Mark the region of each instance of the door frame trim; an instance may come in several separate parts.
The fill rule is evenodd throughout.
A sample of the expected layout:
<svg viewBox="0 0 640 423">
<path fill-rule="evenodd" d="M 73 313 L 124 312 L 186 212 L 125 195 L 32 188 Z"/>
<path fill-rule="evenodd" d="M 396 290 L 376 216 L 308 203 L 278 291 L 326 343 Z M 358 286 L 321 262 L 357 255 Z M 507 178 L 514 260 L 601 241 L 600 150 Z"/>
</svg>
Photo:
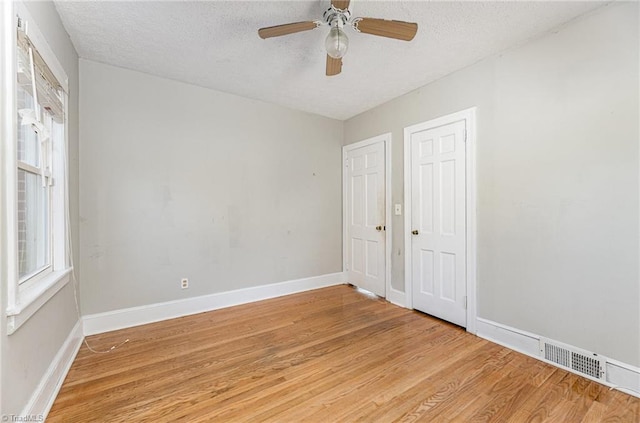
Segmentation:
<svg viewBox="0 0 640 423">
<path fill-rule="evenodd" d="M 347 194 L 347 175 L 346 168 L 348 152 L 378 143 L 383 143 L 385 154 L 385 173 L 384 177 L 385 181 L 385 241 L 385 298 L 389 299 L 393 294 L 394 291 L 391 285 L 391 244 L 392 240 L 391 209 L 391 168 L 392 134 L 389 132 L 357 142 L 343 146 L 342 149 L 342 188 L 343 192 L 342 199 L 342 212 L 343 232 L 342 241 L 343 273 L 347 275 L 346 265 L 347 259 L 347 218 L 346 214 Z M 398 295 L 404 295 L 400 291 L 395 291 Z"/>
<path fill-rule="evenodd" d="M 412 211 L 411 196 L 411 173 L 411 133 L 435 128 L 462 120 L 466 121 L 465 163 L 466 171 L 465 180 L 466 196 L 466 273 L 467 303 L 466 330 L 471 333 L 476 334 L 477 302 L 477 195 L 476 154 L 476 106 L 467 109 L 404 128 L 404 202 L 405 214 L 404 218 L 405 284 L 405 302 L 407 308 L 413 309 L 412 292 L 412 281 L 411 232 L 411 215 Z"/>
</svg>

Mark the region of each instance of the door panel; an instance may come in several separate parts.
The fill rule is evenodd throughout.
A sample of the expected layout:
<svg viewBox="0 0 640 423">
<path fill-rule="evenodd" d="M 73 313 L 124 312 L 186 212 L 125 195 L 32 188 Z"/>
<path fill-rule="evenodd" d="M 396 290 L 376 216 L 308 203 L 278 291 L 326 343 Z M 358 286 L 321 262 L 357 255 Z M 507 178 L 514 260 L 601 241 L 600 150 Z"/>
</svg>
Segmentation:
<svg viewBox="0 0 640 423">
<path fill-rule="evenodd" d="M 455 122 L 430 129 L 411 133 L 411 207 L 412 231 L 418 231 L 411 238 L 411 255 L 412 299 L 414 308 L 462 326 L 466 326 L 466 280 L 465 151 L 465 120 Z"/>
<path fill-rule="evenodd" d="M 374 144 L 348 151 L 345 173 L 347 179 L 346 188 L 346 205 L 348 220 L 346 227 L 347 236 L 346 249 L 348 279 L 350 283 L 384 297 L 386 284 L 385 255 L 385 233 L 383 229 L 385 220 L 385 171 L 384 142 L 379 142 Z"/>
</svg>

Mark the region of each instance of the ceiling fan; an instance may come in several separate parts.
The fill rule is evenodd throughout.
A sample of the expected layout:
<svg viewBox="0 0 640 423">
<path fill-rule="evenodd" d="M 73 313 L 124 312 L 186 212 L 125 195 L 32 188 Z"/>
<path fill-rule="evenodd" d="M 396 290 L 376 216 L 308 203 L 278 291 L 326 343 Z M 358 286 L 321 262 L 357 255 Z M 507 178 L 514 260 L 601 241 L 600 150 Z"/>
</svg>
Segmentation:
<svg viewBox="0 0 640 423">
<path fill-rule="evenodd" d="M 348 49 L 348 38 L 343 30 L 344 26 L 350 26 L 357 32 L 408 41 L 412 40 L 416 36 L 418 24 L 409 22 L 371 18 L 352 17 L 349 8 L 350 0 L 331 0 L 331 7 L 324 12 L 322 20 L 297 22 L 258 29 L 258 34 L 263 39 L 281 36 L 314 29 L 326 25 L 331 28 L 325 42 L 327 52 L 326 67 L 326 75 L 331 76 L 339 74 L 342 68 L 342 58 Z"/>
</svg>

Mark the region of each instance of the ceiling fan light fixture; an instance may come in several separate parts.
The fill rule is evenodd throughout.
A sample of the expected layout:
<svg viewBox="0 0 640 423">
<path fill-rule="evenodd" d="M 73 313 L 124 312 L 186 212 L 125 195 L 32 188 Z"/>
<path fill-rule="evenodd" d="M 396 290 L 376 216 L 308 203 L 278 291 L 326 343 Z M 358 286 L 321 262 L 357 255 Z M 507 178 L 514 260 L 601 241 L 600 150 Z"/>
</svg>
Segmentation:
<svg viewBox="0 0 640 423">
<path fill-rule="evenodd" d="M 348 38 L 346 34 L 341 28 L 337 27 L 332 27 L 325 41 L 325 45 L 327 52 L 329 56 L 335 59 L 339 59 L 343 57 L 346 53 L 348 48 L 349 42 Z"/>
</svg>

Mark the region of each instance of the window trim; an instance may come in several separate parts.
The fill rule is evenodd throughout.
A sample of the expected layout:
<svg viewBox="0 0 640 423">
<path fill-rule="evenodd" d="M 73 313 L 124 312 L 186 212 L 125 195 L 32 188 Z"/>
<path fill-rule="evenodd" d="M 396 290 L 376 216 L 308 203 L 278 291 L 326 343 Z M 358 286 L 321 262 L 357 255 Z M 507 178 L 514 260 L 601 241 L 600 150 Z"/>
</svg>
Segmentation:
<svg viewBox="0 0 640 423">
<path fill-rule="evenodd" d="M 7 307 L 7 334 L 11 335 L 31 317 L 59 291 L 71 280 L 72 269 L 70 267 L 60 271 L 47 273 L 45 277 L 34 278 L 21 284 L 19 288 L 19 302 Z"/>
<path fill-rule="evenodd" d="M 0 239 L 2 279 L 7 281 L 7 333 L 12 334 L 32 316 L 72 279 L 72 270 L 69 263 L 69 254 L 67 226 L 68 186 L 65 151 L 68 145 L 68 79 L 65 72 L 26 8 L 20 1 L 2 3 L 1 50 L 3 58 L 0 71 L 0 83 L 2 87 L 0 98 L 0 130 L 5 141 L 0 146 L 0 167 L 2 184 L 0 186 L 2 209 L 0 220 L 4 234 Z M 16 84 L 17 16 L 28 23 L 29 37 L 63 89 L 64 122 L 62 128 L 62 149 L 53 145 L 54 165 L 51 176 L 55 182 L 51 188 L 51 196 L 57 196 L 51 207 L 51 242 L 56 242 L 52 252 L 50 271 L 37 273 L 30 279 L 21 283 L 18 274 L 17 221 L 17 171 L 18 167 L 16 138 L 17 134 L 16 99 Z"/>
<path fill-rule="evenodd" d="M 51 133 L 51 137 L 46 146 L 51 150 L 44 153 L 40 152 L 41 162 L 44 157 L 44 162 L 36 166 L 17 159 L 17 170 L 22 170 L 38 177 L 44 177 L 47 189 L 47 212 L 48 242 L 46 246 L 48 259 L 46 264 L 23 276 L 18 273 L 18 284 L 21 285 L 37 279 L 44 278 L 62 265 L 63 268 L 65 263 L 55 263 L 55 249 L 66 247 L 56 244 L 54 234 L 54 217 L 55 208 L 60 206 L 54 200 L 55 195 L 52 183 L 54 179 L 55 168 L 65 165 L 58 155 L 54 152 L 54 132 L 55 124 L 52 116 L 47 115 L 46 119 L 48 120 L 47 126 Z M 66 146 L 67 143 L 63 133 L 63 138 L 61 142 Z M 63 94 L 63 107 L 65 104 L 64 99 L 66 94 Z M 63 130 L 66 123 L 66 119 L 62 124 Z M 38 148 L 44 148 L 42 144 Z M 65 213 L 64 208 L 61 213 Z M 43 117 L 46 114 L 42 112 Z M 18 132 L 16 127 L 16 136 Z M 20 121 L 16 124 L 20 125 Z"/>
</svg>

